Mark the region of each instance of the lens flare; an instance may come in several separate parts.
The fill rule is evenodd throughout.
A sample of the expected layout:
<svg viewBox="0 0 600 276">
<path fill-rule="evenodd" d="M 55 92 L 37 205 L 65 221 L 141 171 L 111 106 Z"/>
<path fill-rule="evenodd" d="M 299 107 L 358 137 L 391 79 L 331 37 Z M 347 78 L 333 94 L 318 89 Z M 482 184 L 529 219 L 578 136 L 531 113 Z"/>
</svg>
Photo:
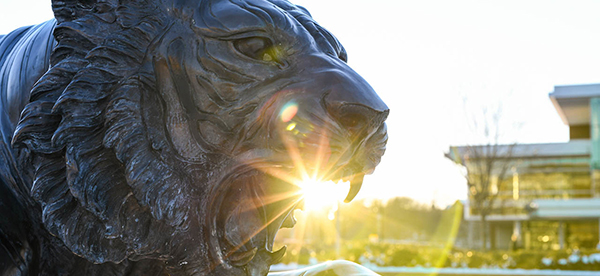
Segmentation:
<svg viewBox="0 0 600 276">
<path fill-rule="evenodd" d="M 260 229 L 256 229 L 255 235 L 262 231 L 282 216 L 294 211 L 301 204 L 305 212 L 299 212 L 306 219 L 319 215 L 323 212 L 331 220 L 337 219 L 339 214 L 338 206 L 350 192 L 350 183 L 341 181 L 337 184 L 332 181 L 325 181 L 339 176 L 341 167 L 334 167 L 350 147 L 342 149 L 336 161 L 331 159 L 329 140 L 330 136 L 327 129 L 323 129 L 317 132 L 320 137 L 317 141 L 310 141 L 317 144 L 316 152 L 304 152 L 305 148 L 303 139 L 288 139 L 296 136 L 301 131 L 314 131 L 314 126 L 301 125 L 303 121 L 296 118 L 300 109 L 295 101 L 289 101 L 281 108 L 277 118 L 280 123 L 279 129 L 281 137 L 281 141 L 285 147 L 285 151 L 291 162 L 288 166 L 263 166 L 261 162 L 247 164 L 274 178 L 295 186 L 291 191 L 269 195 L 261 199 L 265 205 L 272 203 L 277 203 L 281 205 L 281 211 L 268 215 L 272 218 L 264 224 Z M 294 233 L 301 237 L 304 236 L 307 220 L 296 225 Z M 233 248 L 229 254 L 233 254 L 238 248 Z M 338 235 L 335 231 L 332 236 Z"/>
<path fill-rule="evenodd" d="M 294 102 L 289 102 L 283 106 L 280 113 L 280 117 L 283 122 L 286 123 L 290 121 L 294 118 L 298 111 L 298 105 Z"/>
<path fill-rule="evenodd" d="M 307 210 L 319 210 L 327 208 L 336 208 L 338 202 L 343 201 L 350 188 L 350 183 L 341 181 L 337 183 L 330 181 L 323 182 L 312 178 L 309 178 L 302 181 L 300 185 L 302 196 L 304 200 L 304 208 Z"/>
<path fill-rule="evenodd" d="M 297 124 L 295 123 L 290 123 L 286 128 L 287 131 L 291 131 L 294 130 Z"/>
</svg>

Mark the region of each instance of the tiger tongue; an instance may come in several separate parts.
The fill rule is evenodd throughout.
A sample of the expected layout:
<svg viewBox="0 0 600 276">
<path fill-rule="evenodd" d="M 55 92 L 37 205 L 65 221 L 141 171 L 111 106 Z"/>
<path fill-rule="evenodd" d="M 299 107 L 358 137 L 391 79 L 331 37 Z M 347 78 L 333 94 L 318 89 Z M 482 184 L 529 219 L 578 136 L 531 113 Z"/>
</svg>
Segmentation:
<svg viewBox="0 0 600 276">
<path fill-rule="evenodd" d="M 270 252 L 266 250 L 259 250 L 252 260 L 247 264 L 245 268 L 247 272 L 246 275 L 257 276 L 267 275 L 270 265 L 274 264 L 279 262 L 285 253 L 287 247 L 283 246 L 280 250 L 274 252 Z"/>
<path fill-rule="evenodd" d="M 229 258 L 232 265 L 240 267 L 249 264 L 256 256 L 258 252 L 258 248 L 254 248 L 248 251 L 242 252 L 237 252 L 232 254 Z M 267 251 L 263 252 L 260 252 L 260 254 L 265 256 L 261 256 L 258 258 L 267 259 L 271 265 L 278 262 L 282 259 L 285 254 L 287 248 L 288 247 L 284 246 L 278 250 L 274 252 Z"/>
</svg>

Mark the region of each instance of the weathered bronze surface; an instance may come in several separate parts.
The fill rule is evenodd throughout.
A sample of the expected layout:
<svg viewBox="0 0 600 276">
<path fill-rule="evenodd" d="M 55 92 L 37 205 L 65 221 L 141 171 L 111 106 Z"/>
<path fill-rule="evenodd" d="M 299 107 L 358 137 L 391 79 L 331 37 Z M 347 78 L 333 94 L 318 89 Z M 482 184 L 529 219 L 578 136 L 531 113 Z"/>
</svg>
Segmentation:
<svg viewBox="0 0 600 276">
<path fill-rule="evenodd" d="M 52 2 L 56 20 L 20 29 L 0 37 L 0 135 L 0 275 L 263 275 L 286 251 L 272 249 L 274 236 L 281 227 L 293 227 L 292 213 L 302 198 L 293 180 L 318 170 L 321 178 L 351 180 L 350 201 L 359 190 L 364 174 L 371 173 L 382 157 L 387 139 L 385 124 L 388 108 L 366 82 L 346 64 L 346 52 L 334 36 L 315 22 L 307 11 L 284 0 L 164 0 L 160 1 L 58 0 Z"/>
</svg>

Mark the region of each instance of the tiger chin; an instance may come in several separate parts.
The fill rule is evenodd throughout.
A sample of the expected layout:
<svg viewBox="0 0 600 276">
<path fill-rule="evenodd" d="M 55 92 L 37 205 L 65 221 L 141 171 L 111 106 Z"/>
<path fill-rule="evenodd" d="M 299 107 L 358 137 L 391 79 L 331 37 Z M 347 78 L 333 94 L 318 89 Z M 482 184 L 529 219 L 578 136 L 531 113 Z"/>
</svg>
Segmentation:
<svg viewBox="0 0 600 276">
<path fill-rule="evenodd" d="M 337 38 L 314 21 L 307 10 L 283 0 L 115 1 L 51 1 L 56 20 L 19 30 L 0 39 L 0 46 L 21 44 L 35 46 L 28 48 L 4 48 L 17 59 L 0 59 L 0 63 L 24 74 L 14 84 L 2 87 L 10 102 L 1 123 L 9 154 L 2 157 L 7 164 L 16 164 L 2 180 L 14 191 L 15 206 L 24 210 L 29 227 L 13 245 L 23 261 L 8 268 L 26 275 L 267 275 L 270 265 L 279 262 L 286 250 L 272 247 L 278 229 L 295 226 L 292 212 L 302 204 L 302 192 L 298 184 L 307 175 L 317 175 L 320 180 L 349 181 L 351 187 L 345 201 L 350 202 L 360 190 L 364 175 L 372 173 L 383 155 L 387 140 L 386 119 L 390 110 L 365 80 L 347 65 L 347 53 Z M 11 227 L 0 222 L 0 229 L 10 234 L 22 224 L 10 221 Z M 30 55 L 39 58 L 31 67 Z"/>
</svg>

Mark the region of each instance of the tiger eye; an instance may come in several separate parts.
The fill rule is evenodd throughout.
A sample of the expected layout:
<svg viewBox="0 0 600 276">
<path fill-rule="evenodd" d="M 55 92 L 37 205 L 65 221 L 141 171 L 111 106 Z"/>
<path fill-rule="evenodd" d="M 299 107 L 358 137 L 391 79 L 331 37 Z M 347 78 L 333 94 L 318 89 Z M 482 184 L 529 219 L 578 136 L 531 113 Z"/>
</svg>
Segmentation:
<svg viewBox="0 0 600 276">
<path fill-rule="evenodd" d="M 276 59 L 269 50 L 273 47 L 273 43 L 269 39 L 262 37 L 251 37 L 249 38 L 239 39 L 234 42 L 234 46 L 238 51 L 244 55 L 256 60 L 267 61 L 272 61 Z"/>
</svg>

